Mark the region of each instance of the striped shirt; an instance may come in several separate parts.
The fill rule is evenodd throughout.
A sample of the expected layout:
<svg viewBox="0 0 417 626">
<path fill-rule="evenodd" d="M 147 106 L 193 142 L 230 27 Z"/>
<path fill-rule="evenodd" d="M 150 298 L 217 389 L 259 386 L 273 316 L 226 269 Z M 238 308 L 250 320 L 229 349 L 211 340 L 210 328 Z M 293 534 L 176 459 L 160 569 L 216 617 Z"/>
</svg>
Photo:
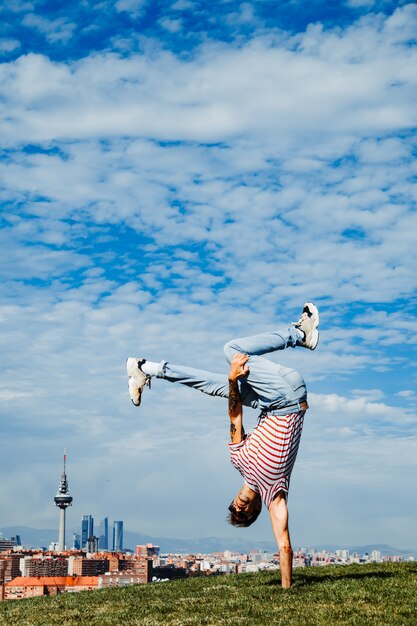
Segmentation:
<svg viewBox="0 0 417 626">
<path fill-rule="evenodd" d="M 301 411 L 287 415 L 267 415 L 249 435 L 240 443 L 229 443 L 231 459 L 232 463 L 245 479 L 245 483 L 254 491 L 260 493 L 263 500 L 268 509 L 278 491 L 288 492 L 291 474 L 297 454 L 302 431 L 305 411 Z"/>
</svg>

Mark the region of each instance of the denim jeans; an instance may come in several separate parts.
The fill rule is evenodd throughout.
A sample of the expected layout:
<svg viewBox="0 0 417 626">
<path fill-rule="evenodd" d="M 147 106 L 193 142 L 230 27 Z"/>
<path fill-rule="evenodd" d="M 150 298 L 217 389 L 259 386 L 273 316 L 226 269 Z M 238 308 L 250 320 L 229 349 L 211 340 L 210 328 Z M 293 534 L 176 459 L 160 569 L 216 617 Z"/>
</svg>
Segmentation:
<svg viewBox="0 0 417 626">
<path fill-rule="evenodd" d="M 298 372 L 293 369 L 275 363 L 261 356 L 261 355 L 302 344 L 295 326 L 291 326 L 287 329 L 268 332 L 230 341 L 224 347 L 226 359 L 230 363 L 236 351 L 250 356 L 248 363 L 250 371 L 249 376 L 239 380 L 239 388 L 243 405 L 278 414 L 285 414 L 300 411 L 300 404 L 308 398 L 304 381 Z M 228 375 L 212 373 L 207 371 L 176 365 L 163 360 L 158 377 L 172 382 L 176 382 L 199 390 L 205 394 L 227 398 L 229 391 Z"/>
</svg>

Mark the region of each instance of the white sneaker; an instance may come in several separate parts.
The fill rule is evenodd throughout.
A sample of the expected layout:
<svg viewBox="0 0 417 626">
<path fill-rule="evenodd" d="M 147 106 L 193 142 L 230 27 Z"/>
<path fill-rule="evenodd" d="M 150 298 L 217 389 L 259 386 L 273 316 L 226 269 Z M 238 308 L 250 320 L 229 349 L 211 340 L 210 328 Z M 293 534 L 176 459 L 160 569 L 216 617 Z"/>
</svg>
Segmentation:
<svg viewBox="0 0 417 626">
<path fill-rule="evenodd" d="M 129 393 L 132 403 L 136 406 L 140 406 L 142 392 L 145 386 L 150 386 L 151 377 L 143 372 L 141 369 L 141 365 L 145 362 L 146 359 L 129 357 L 126 362 L 126 367 L 129 380 L 128 382 L 129 386 Z"/>
<path fill-rule="evenodd" d="M 303 311 L 298 321 L 293 325 L 304 333 L 304 338 L 302 341 L 302 346 L 312 350 L 316 349 L 319 339 L 319 334 L 318 330 L 319 324 L 319 313 L 317 307 L 312 303 L 306 302 Z"/>
</svg>

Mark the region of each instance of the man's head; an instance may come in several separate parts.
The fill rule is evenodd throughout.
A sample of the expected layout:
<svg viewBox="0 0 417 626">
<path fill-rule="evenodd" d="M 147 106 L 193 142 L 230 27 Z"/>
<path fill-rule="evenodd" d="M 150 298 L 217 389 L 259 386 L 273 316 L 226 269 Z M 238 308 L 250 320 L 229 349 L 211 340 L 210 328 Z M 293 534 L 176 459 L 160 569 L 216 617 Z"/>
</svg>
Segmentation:
<svg viewBox="0 0 417 626">
<path fill-rule="evenodd" d="M 245 485 L 242 488 L 239 492 L 228 508 L 229 512 L 228 519 L 229 523 L 235 526 L 242 527 L 247 527 L 254 523 L 260 514 L 262 507 L 262 502 L 260 494 L 254 491 Z"/>
</svg>

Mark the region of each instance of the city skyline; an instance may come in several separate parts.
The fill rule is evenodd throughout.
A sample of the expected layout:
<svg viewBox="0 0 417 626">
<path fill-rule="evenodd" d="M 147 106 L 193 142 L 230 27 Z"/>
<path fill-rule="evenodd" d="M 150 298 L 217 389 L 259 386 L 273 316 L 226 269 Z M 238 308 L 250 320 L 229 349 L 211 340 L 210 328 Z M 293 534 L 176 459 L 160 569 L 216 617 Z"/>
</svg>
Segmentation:
<svg viewBox="0 0 417 626">
<path fill-rule="evenodd" d="M 87 550 L 91 552 L 96 552 L 100 550 L 108 550 L 123 551 L 123 545 L 124 525 L 122 520 L 114 520 L 112 524 L 112 536 L 110 542 L 109 527 L 109 519 L 107 516 L 100 520 L 98 533 L 96 534 L 94 530 L 94 517 L 89 514 L 82 516 L 81 523 L 73 532 L 72 549 L 86 549 L 92 539 L 97 544 L 94 550 Z"/>
<path fill-rule="evenodd" d="M 110 549 L 116 551 L 123 551 L 123 520 L 114 520 L 112 527 L 112 540 L 110 546 L 109 537 L 109 518 L 105 517 L 100 521 L 99 530 L 96 536 L 94 526 L 94 517 L 90 514 L 83 514 L 81 521 L 80 528 L 74 531 L 73 530 L 72 549 L 87 549 L 88 552 L 96 552 L 101 549 L 105 550 Z M 72 506 L 73 498 L 69 492 L 69 486 L 66 472 L 67 454 L 64 448 L 63 461 L 63 469 L 58 490 L 54 498 L 54 503 L 60 510 L 60 514 L 58 532 L 58 540 L 56 543 L 56 549 L 59 553 L 70 547 L 66 543 L 66 511 L 68 507 Z"/>
<path fill-rule="evenodd" d="M 228 456 L 229 427 L 226 403 L 155 379 L 137 410 L 129 401 L 124 361 L 129 355 L 169 361 L 228 374 L 222 348 L 229 339 L 283 326 L 298 319 L 304 301 L 315 301 L 322 315 L 318 350 L 285 350 L 282 364 L 297 368 L 307 382 L 309 407 L 288 498 L 294 545 L 392 543 L 405 550 L 416 546 L 417 503 L 412 496 L 417 468 L 416 362 L 417 334 L 416 248 L 417 104 L 416 52 L 417 4 L 388 0 L 294 1 L 286 4 L 260 0 L 203 3 L 199 0 L 119 0 L 99 2 L 15 1 L 1 5 L 0 56 L 2 111 L 0 270 L 0 410 L 2 527 L 23 524 L 58 529 L 58 512 L 53 502 L 63 447 L 71 458 L 70 487 L 74 501 L 66 513 L 66 526 L 73 529 L 87 513 L 99 524 L 104 516 L 149 535 L 185 538 L 218 537 L 272 540 L 267 510 L 249 530 L 231 528 L 225 521 L 228 506 L 242 483 Z M 244 411 L 247 431 L 257 423 L 256 411 Z"/>
<path fill-rule="evenodd" d="M 275 541 L 257 543 L 255 541 L 246 545 L 227 545 L 227 540 L 218 538 L 219 542 L 225 542 L 223 546 L 213 544 L 213 538 L 204 539 L 200 541 L 208 541 L 212 544 L 192 545 L 192 540 L 180 548 L 166 545 L 167 540 L 175 543 L 176 539 L 158 538 L 143 535 L 137 532 L 127 531 L 129 537 L 128 541 L 129 545 L 119 551 L 110 546 L 108 549 L 90 551 L 80 547 L 67 547 L 63 552 L 68 556 L 75 553 L 86 553 L 89 558 L 96 558 L 99 553 L 107 553 L 116 552 L 121 555 L 128 555 L 144 556 L 146 552 L 149 555 L 164 555 L 168 554 L 181 556 L 193 554 L 218 554 L 222 553 L 247 554 L 255 553 L 278 554 L 277 546 Z M 316 554 L 314 553 L 329 554 L 344 558 L 348 555 L 359 556 L 368 556 L 372 559 L 378 553 L 378 561 L 383 557 L 387 560 L 408 560 L 412 561 L 417 559 L 417 549 L 402 550 L 388 544 L 374 544 L 349 546 L 345 544 L 333 545 L 328 544 L 304 546 L 300 545 L 294 547 L 294 553 Z M 46 554 L 54 558 L 59 557 L 61 551 L 56 550 L 55 541 L 49 547 L 37 545 L 36 541 L 22 542 L 20 534 L 8 537 L 4 533 L 4 529 L 0 529 L 0 556 L 6 552 L 21 551 L 29 553 L 34 552 Z M 19 532 L 40 533 L 39 529 L 16 527 L 13 532 L 18 528 Z M 161 539 L 163 545 L 161 549 Z"/>
<path fill-rule="evenodd" d="M 124 551 L 133 552 L 138 545 L 158 545 L 163 553 L 176 553 L 180 554 L 199 553 L 206 553 L 228 551 L 246 553 L 255 550 L 266 552 L 276 552 L 276 542 L 271 538 L 265 537 L 260 540 L 247 538 L 243 536 L 234 538 L 216 537 L 202 537 L 194 539 L 183 539 L 146 535 L 135 530 L 123 529 Z M 28 549 L 44 549 L 54 551 L 56 531 L 52 529 L 36 529 L 28 527 L 14 526 L 16 527 L 0 528 L 0 543 L 4 542 L 8 545 L 23 545 Z M 304 551 L 309 550 L 335 552 L 339 550 L 348 550 L 352 553 L 363 554 L 378 551 L 385 556 L 402 555 L 406 560 L 410 557 L 417 559 L 417 548 L 410 546 L 404 549 L 394 545 L 375 543 L 365 544 L 348 544 L 344 543 L 332 544 L 328 543 L 320 544 L 311 544 L 304 547 L 300 544 L 295 546 L 295 551 Z M 67 546 L 67 551 L 75 550 L 82 551 L 79 530 L 79 528 L 72 528 L 73 538 L 77 535 L 79 540 L 77 546 L 71 545 Z M 109 544 L 107 551 L 112 551 L 113 546 Z M 104 550 L 97 546 L 99 552 Z"/>
</svg>

